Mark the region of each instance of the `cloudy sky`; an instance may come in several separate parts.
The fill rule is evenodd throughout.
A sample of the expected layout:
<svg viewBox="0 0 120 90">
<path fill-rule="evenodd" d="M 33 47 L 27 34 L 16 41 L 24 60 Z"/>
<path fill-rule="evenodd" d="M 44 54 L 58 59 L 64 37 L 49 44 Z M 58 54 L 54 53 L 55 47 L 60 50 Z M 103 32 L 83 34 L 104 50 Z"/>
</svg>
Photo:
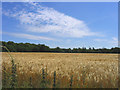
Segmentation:
<svg viewBox="0 0 120 90">
<path fill-rule="evenodd" d="M 38 44 L 38 43 L 47 45 L 51 47 L 55 47 L 60 46 L 58 47 L 64 48 L 85 47 L 89 47 L 102 48 L 104 47 L 109 48 L 117 46 L 118 36 L 118 7 L 117 2 L 89 2 L 47 2 L 36 3 L 20 2 L 5 2 L 3 3 L 2 4 L 2 40 L 5 41 L 24 42 L 34 43 Z"/>
</svg>

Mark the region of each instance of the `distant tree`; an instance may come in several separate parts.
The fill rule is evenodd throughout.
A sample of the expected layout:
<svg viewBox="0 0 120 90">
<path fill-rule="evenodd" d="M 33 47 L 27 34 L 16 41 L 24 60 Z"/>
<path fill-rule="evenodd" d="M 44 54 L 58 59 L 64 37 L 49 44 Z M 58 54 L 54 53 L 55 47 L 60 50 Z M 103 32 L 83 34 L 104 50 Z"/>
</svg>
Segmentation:
<svg viewBox="0 0 120 90">
<path fill-rule="evenodd" d="M 102 48 L 96 49 L 93 47 L 91 48 L 90 46 L 88 49 L 85 47 L 79 48 L 81 47 L 77 48 L 72 48 L 74 49 L 69 48 L 67 49 L 58 47 L 54 48 L 50 48 L 47 46 L 43 44 L 38 44 L 24 43 L 15 43 L 12 41 L 4 42 L 6 41 L 0 41 L 1 44 L 2 42 L 2 45 L 7 47 L 11 52 L 54 52 L 69 53 L 120 53 L 120 48 L 118 47 L 110 48 L 112 49 Z M 2 50 L 3 52 L 7 52 L 6 51 L 3 47 Z"/>
</svg>

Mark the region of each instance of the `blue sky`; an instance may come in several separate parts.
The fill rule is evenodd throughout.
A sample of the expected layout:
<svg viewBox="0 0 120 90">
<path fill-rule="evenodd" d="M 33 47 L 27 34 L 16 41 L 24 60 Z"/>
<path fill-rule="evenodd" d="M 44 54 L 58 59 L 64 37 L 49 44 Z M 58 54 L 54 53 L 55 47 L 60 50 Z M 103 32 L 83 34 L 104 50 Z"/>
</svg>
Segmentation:
<svg viewBox="0 0 120 90">
<path fill-rule="evenodd" d="M 2 40 L 5 41 L 24 42 L 34 43 L 38 44 L 38 43 L 47 45 L 51 47 L 55 47 L 60 46 L 58 47 L 64 48 L 85 47 L 89 47 L 102 48 L 104 47 L 109 48 L 117 46 L 118 40 L 118 3 L 116 2 L 64 2 L 48 2 L 30 3 L 16 2 L 16 3 L 14 3 L 6 2 L 2 3 Z"/>
</svg>

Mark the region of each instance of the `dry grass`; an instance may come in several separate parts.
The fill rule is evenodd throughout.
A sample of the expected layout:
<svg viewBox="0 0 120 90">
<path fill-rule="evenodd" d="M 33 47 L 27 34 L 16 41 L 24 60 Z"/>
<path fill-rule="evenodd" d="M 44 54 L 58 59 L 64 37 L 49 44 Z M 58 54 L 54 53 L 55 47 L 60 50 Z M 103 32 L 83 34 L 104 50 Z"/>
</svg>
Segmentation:
<svg viewBox="0 0 120 90">
<path fill-rule="evenodd" d="M 17 79 L 18 87 L 31 87 L 28 85 L 30 81 L 30 76 L 32 79 L 32 87 L 41 87 L 40 81 L 42 80 L 42 68 L 44 68 L 46 74 L 47 71 L 47 76 L 45 73 L 45 79 L 47 83 L 46 86 L 52 88 L 54 75 L 54 71 L 56 71 L 56 87 L 69 87 L 70 83 L 71 77 L 73 74 L 73 78 L 72 87 L 80 88 L 87 87 L 91 88 L 98 87 L 108 87 L 110 88 L 117 87 L 118 79 L 118 55 L 116 54 L 105 54 L 79 53 L 10 53 L 14 59 L 14 60 L 17 65 Z M 11 68 L 11 61 L 7 53 L 2 53 L 3 64 L 4 63 L 6 63 L 2 65 L 6 67 L 8 73 L 12 73 L 10 72 Z"/>
</svg>

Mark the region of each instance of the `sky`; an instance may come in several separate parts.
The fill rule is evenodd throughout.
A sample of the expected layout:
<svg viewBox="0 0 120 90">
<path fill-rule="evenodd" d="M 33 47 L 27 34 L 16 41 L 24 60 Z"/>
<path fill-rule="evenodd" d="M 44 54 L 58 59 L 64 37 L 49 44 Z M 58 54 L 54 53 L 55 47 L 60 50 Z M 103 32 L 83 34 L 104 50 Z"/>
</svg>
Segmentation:
<svg viewBox="0 0 120 90">
<path fill-rule="evenodd" d="M 109 48 L 118 46 L 118 3 L 116 2 L 36 2 L 38 3 L 32 2 L 3 2 L 2 5 L 2 41 L 13 41 L 19 43 L 21 42 L 26 43 L 26 42 L 31 43 L 40 44 L 44 44 L 52 48 L 56 47 L 67 48 L 72 48 L 85 47 L 90 48 L 88 47 L 103 48 Z"/>
</svg>

